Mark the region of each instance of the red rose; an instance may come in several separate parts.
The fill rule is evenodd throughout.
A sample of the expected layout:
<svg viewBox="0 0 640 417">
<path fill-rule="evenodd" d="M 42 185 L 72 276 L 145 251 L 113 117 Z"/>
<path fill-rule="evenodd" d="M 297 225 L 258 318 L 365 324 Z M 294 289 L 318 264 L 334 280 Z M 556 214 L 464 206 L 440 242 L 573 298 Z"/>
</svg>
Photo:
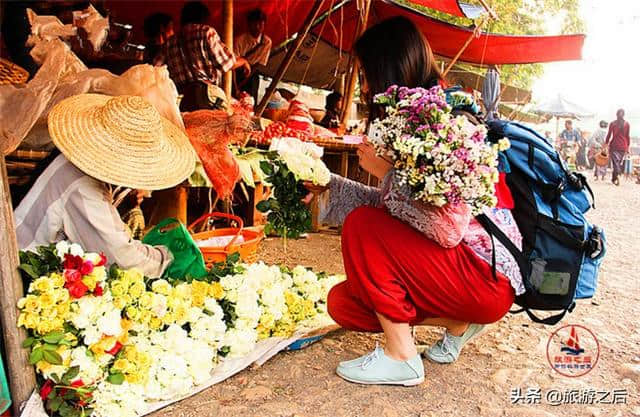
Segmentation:
<svg viewBox="0 0 640 417">
<path fill-rule="evenodd" d="M 91 274 L 93 272 L 94 266 L 92 262 L 90 261 L 84 261 L 80 268 L 80 274 L 84 276 L 85 275 Z"/>
<path fill-rule="evenodd" d="M 102 296 L 104 291 L 103 292 L 103 288 L 99 285 L 96 285 L 95 290 L 94 288 L 93 294 L 96 296 Z"/>
<path fill-rule="evenodd" d="M 81 280 L 82 276 L 78 270 L 74 269 L 68 269 L 64 271 L 64 274 L 65 280 L 67 284 L 72 284 Z"/>
<path fill-rule="evenodd" d="M 100 260 L 96 266 L 102 266 L 106 265 L 107 259 L 105 255 L 102 252 L 98 255 L 100 256 Z"/>
<path fill-rule="evenodd" d="M 84 384 L 82 380 L 80 379 L 78 379 L 74 381 L 69 385 L 72 387 L 76 388 L 84 386 Z"/>
<path fill-rule="evenodd" d="M 83 263 L 83 259 L 81 257 L 69 254 L 65 254 L 64 257 L 64 261 L 63 265 L 64 269 L 74 269 L 76 270 L 81 268 Z"/>
<path fill-rule="evenodd" d="M 72 298 L 80 298 L 84 296 L 88 291 L 89 290 L 87 286 L 81 281 L 78 281 L 71 284 L 67 287 Z"/>
<path fill-rule="evenodd" d="M 105 351 L 105 353 L 115 356 L 121 349 L 123 345 L 120 342 L 116 341 L 114 346 L 111 350 L 107 351 Z"/>
<path fill-rule="evenodd" d="M 46 380 L 46 381 L 41 388 L 40 393 L 41 398 L 43 401 L 46 400 L 49 395 L 53 390 L 53 382 L 50 380 Z"/>
</svg>

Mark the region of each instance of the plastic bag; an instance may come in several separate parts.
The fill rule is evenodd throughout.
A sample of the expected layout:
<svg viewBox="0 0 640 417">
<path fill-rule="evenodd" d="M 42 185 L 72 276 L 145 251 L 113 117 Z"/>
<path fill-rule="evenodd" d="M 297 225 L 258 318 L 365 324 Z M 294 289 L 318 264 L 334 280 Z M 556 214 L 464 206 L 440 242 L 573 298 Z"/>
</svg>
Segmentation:
<svg viewBox="0 0 640 417">
<path fill-rule="evenodd" d="M 221 110 L 200 110 L 189 113 L 185 113 L 183 117 L 186 128 L 187 134 L 202 163 L 203 167 L 217 194 L 223 200 L 230 196 L 237 182 L 240 178 L 240 170 L 234 156 L 227 146 L 231 143 L 238 143 L 243 142 L 245 137 L 250 130 L 251 120 L 247 115 L 241 112 L 230 115 Z"/>
<path fill-rule="evenodd" d="M 188 276 L 195 278 L 203 278 L 207 273 L 202 254 L 184 225 L 174 218 L 170 218 L 162 221 L 147 234 L 142 241 L 143 243 L 155 246 L 163 245 L 167 247 L 174 257 L 174 260 L 165 271 L 164 277 L 176 279 L 183 279 Z M 172 225 L 176 227 L 168 229 Z"/>
<path fill-rule="evenodd" d="M 109 19 L 103 16 L 95 9 L 93 5 L 90 5 L 86 10 L 73 12 L 74 25 L 79 28 L 83 28 L 87 33 L 89 41 L 96 52 L 100 50 L 107 38 L 109 27 Z"/>
</svg>

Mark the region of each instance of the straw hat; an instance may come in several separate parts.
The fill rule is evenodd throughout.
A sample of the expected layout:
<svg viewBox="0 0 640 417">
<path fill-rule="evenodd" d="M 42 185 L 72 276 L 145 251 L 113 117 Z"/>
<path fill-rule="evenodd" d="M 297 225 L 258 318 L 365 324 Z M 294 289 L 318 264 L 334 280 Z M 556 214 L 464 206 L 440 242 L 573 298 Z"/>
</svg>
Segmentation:
<svg viewBox="0 0 640 417">
<path fill-rule="evenodd" d="M 107 183 L 138 189 L 153 190 L 169 188 L 180 183 L 193 172 L 196 160 L 195 153 L 186 135 L 182 130 L 160 115 L 156 109 L 142 97 L 134 96 L 122 96 L 114 97 L 98 94 L 82 94 L 65 99 L 58 104 L 49 112 L 48 121 L 49 131 L 54 143 L 71 163 L 90 176 Z"/>
<path fill-rule="evenodd" d="M 0 85 L 11 84 L 21 84 L 27 81 L 29 74 L 26 70 L 19 66 L 5 59 L 0 58 Z"/>
</svg>

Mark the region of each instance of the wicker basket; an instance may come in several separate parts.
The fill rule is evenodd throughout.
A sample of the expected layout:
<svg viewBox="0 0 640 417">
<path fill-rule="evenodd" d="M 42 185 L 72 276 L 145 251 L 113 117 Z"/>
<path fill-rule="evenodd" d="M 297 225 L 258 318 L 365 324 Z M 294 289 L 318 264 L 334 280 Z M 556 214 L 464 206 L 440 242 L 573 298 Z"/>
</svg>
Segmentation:
<svg viewBox="0 0 640 417">
<path fill-rule="evenodd" d="M 11 84 L 21 84 L 26 82 L 29 76 L 29 74 L 26 70 L 19 66 L 5 59 L 0 58 L 0 85 Z"/>
<path fill-rule="evenodd" d="M 188 228 L 192 236 L 195 241 L 211 239 L 212 237 L 233 236 L 232 240 L 224 247 L 200 247 L 207 268 L 211 267 L 216 263 L 225 261 L 228 255 L 238 252 L 242 261 L 249 263 L 257 262 L 257 250 L 264 237 L 263 233 L 258 231 L 243 229 L 243 222 L 241 218 L 230 214 L 215 212 L 204 215 L 192 223 Z M 239 227 L 222 228 L 195 233 L 195 229 L 197 225 L 212 218 L 225 218 L 235 221 Z M 242 235 L 244 242 L 237 244 L 235 242 Z"/>
</svg>

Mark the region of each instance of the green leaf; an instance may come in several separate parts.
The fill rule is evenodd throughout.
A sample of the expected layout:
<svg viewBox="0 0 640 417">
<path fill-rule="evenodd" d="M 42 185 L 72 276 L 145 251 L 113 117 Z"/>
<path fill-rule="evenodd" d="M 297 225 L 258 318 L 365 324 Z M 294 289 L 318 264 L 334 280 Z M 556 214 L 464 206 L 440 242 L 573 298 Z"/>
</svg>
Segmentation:
<svg viewBox="0 0 640 417">
<path fill-rule="evenodd" d="M 256 209 L 260 211 L 261 212 L 266 212 L 270 210 L 270 200 L 265 200 L 258 202 L 256 205 Z"/>
<path fill-rule="evenodd" d="M 115 385 L 121 385 L 124 381 L 124 376 L 122 373 L 118 372 L 112 374 L 107 377 L 107 381 Z"/>
<path fill-rule="evenodd" d="M 64 400 L 60 397 L 56 397 L 46 402 L 48 403 L 47 404 L 47 408 L 53 412 L 57 412 L 60 408 Z"/>
<path fill-rule="evenodd" d="M 260 169 L 268 176 L 269 176 L 273 175 L 274 171 L 273 166 L 270 162 L 266 161 L 261 161 L 260 164 Z"/>
<path fill-rule="evenodd" d="M 57 373 L 55 373 L 51 375 L 51 379 L 57 384 L 60 384 L 61 382 L 61 380 Z"/>
<path fill-rule="evenodd" d="M 42 348 L 46 351 L 56 351 L 58 347 L 58 345 L 50 344 L 51 343 L 47 343 L 42 346 Z"/>
<path fill-rule="evenodd" d="M 33 337 L 28 337 L 23 341 L 22 346 L 24 348 L 28 348 L 32 346 L 35 342 L 37 340 Z"/>
<path fill-rule="evenodd" d="M 230 264 L 235 264 L 239 262 L 240 260 L 240 254 L 239 252 L 235 252 L 229 255 L 228 254 L 226 261 Z"/>
<path fill-rule="evenodd" d="M 18 267 L 33 279 L 37 279 L 40 276 L 38 272 L 33 265 L 29 264 L 22 264 Z"/>
<path fill-rule="evenodd" d="M 29 363 L 33 365 L 42 360 L 43 360 L 44 354 L 44 350 L 41 348 L 35 348 L 31 353 L 29 357 Z"/>
<path fill-rule="evenodd" d="M 55 331 L 47 334 L 48 335 L 43 336 L 43 340 L 48 343 L 56 345 L 57 344 L 62 340 L 65 336 L 64 332 L 60 331 Z"/>
<path fill-rule="evenodd" d="M 43 354 L 44 360 L 54 365 L 61 365 L 62 363 L 62 358 L 57 352 L 53 351 L 43 350 Z"/>
<path fill-rule="evenodd" d="M 78 376 L 80 370 L 80 366 L 73 366 L 66 371 L 62 378 L 62 383 L 65 385 L 70 385 L 73 380 Z"/>
</svg>

